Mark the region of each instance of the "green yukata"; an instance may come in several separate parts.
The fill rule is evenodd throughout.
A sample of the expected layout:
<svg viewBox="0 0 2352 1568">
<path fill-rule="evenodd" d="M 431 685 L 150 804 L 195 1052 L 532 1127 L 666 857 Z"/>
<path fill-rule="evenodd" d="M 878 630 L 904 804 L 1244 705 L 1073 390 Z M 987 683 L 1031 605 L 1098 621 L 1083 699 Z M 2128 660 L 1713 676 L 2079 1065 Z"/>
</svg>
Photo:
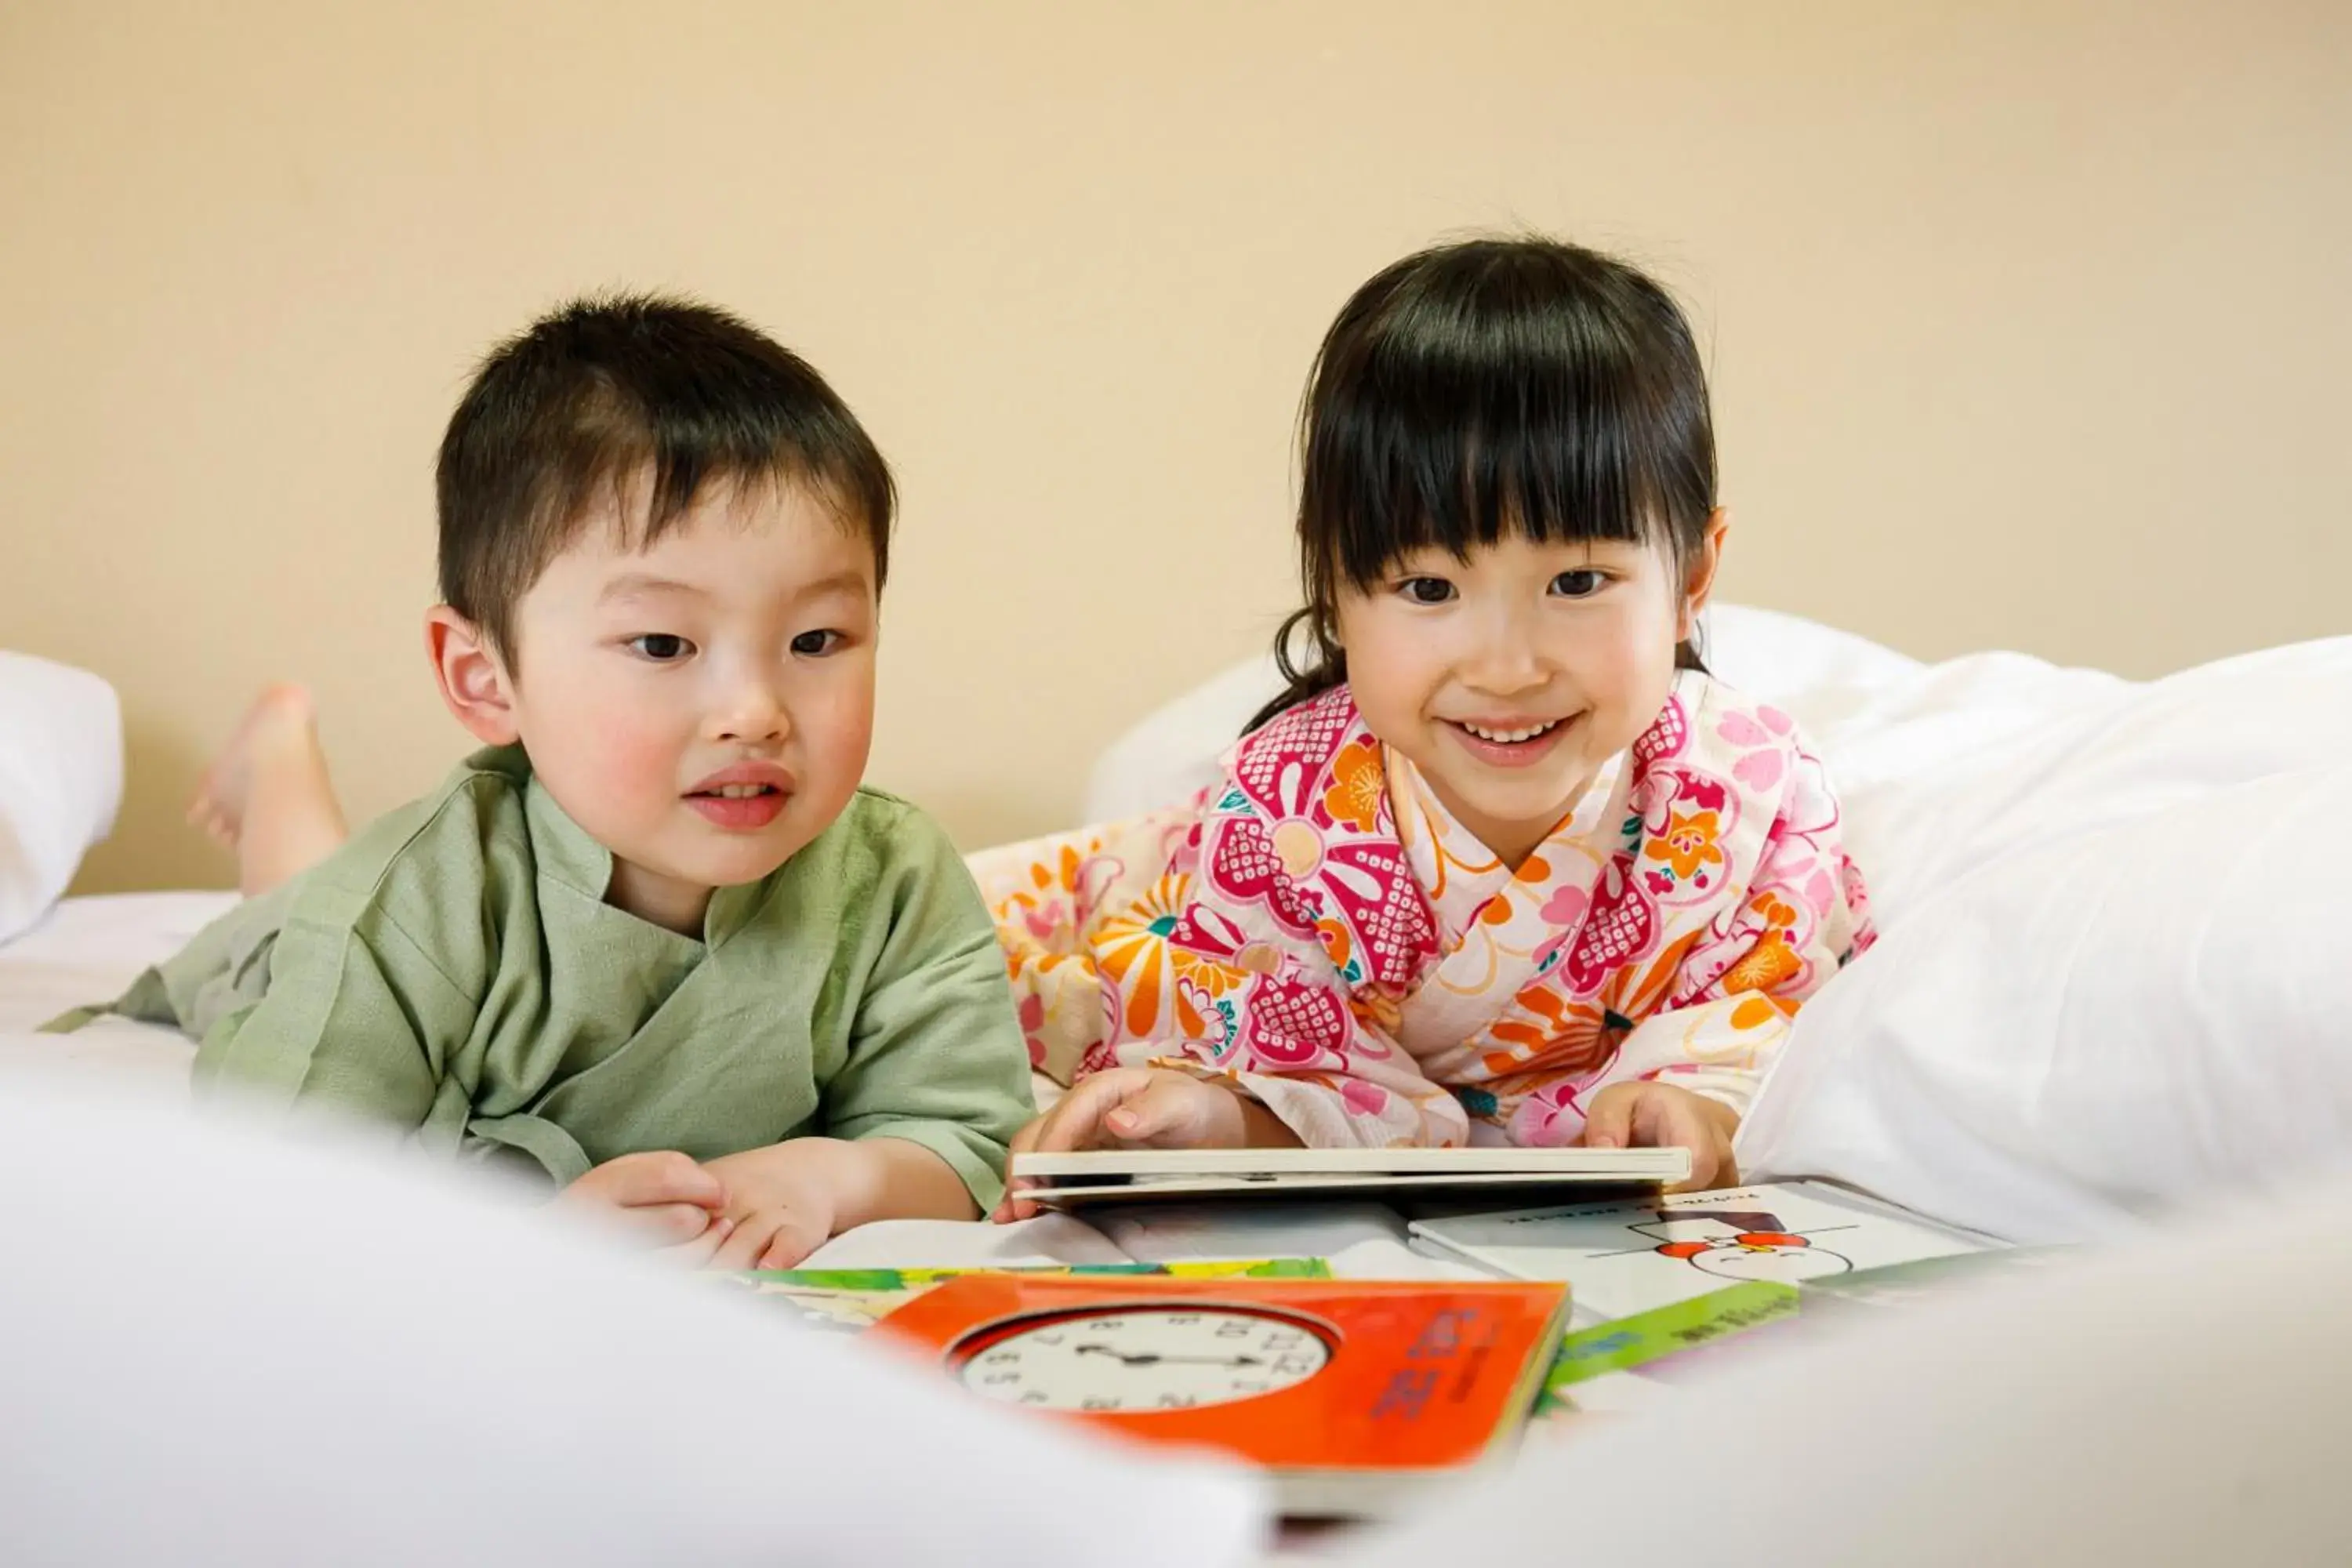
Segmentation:
<svg viewBox="0 0 2352 1568">
<path fill-rule="evenodd" d="M 495 748 L 469 757 L 435 795 L 375 821 L 322 865 L 226 914 L 104 1010 L 175 1026 L 201 1040 L 193 1074 L 199 1096 L 227 1090 L 289 1113 L 328 1109 L 388 1125 L 452 1156 L 533 1164 L 560 1185 L 624 1153 L 673 1148 L 700 1161 L 812 1134 L 904 1139 L 934 1152 L 959 1174 L 984 1215 L 1000 1198 L 1008 1140 L 1033 1111 L 1027 1058 L 990 914 L 944 832 L 909 804 L 865 789 L 824 833 L 764 880 L 715 891 L 698 942 L 604 903 L 613 858 L 539 787 L 520 748 Z"/>
</svg>

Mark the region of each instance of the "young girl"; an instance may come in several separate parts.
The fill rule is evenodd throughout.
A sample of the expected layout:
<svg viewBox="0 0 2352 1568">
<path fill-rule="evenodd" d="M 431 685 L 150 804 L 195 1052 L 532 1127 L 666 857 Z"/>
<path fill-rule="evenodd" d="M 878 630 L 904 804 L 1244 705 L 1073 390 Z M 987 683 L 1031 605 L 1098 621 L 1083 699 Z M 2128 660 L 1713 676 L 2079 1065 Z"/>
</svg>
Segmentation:
<svg viewBox="0 0 2352 1568">
<path fill-rule="evenodd" d="M 1483 239 L 1415 254 L 1379 273 L 1347 303 L 1322 344 L 1305 402 L 1298 536 L 1307 603 L 1276 642 L 1288 685 L 1226 756 L 1224 783 L 1179 812 L 981 858 L 1035 1065 L 1074 1086 L 1013 1147 L 1463 1144 L 1683 1145 L 1694 1152 L 1693 1185 L 1735 1182 L 1731 1139 L 1800 1003 L 1869 939 L 1861 879 L 1841 848 L 1836 800 L 1787 716 L 1712 679 L 1691 641 L 1724 546 L 1707 393 L 1689 326 L 1663 289 L 1624 263 L 1563 242 Z"/>
</svg>

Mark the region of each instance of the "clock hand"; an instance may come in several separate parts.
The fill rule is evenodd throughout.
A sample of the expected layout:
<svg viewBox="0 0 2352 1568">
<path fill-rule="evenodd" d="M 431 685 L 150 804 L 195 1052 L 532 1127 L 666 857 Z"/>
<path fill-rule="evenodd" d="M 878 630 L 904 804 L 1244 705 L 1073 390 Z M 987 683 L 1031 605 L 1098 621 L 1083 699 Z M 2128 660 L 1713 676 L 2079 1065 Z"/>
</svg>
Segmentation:
<svg viewBox="0 0 2352 1568">
<path fill-rule="evenodd" d="M 1263 1365 L 1261 1359 L 1254 1356 L 1225 1357 L 1177 1355 L 1154 1352 L 1126 1352 L 1107 1345 L 1088 1343 L 1076 1347 L 1076 1353 L 1097 1353 L 1111 1356 L 1129 1365 L 1148 1365 L 1168 1363 L 1208 1364 L 1241 1367 Z"/>
</svg>

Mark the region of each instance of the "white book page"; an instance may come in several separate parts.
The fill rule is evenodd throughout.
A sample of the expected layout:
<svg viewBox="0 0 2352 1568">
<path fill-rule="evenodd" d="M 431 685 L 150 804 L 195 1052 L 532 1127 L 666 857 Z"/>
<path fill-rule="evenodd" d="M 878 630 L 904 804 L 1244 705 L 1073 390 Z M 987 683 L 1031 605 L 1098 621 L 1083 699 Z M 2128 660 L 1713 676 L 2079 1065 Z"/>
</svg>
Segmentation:
<svg viewBox="0 0 2352 1568">
<path fill-rule="evenodd" d="M 1282 1204 L 1262 1202 L 1249 1205 L 1156 1205 L 1097 1209 L 1091 1217 L 1103 1234 L 1134 1259 L 1153 1262 L 1330 1257 L 1364 1243 L 1385 1243 L 1402 1248 L 1406 1241 L 1406 1222 L 1396 1211 L 1382 1205 L 1360 1203 Z"/>
<path fill-rule="evenodd" d="M 810 1255 L 799 1267 L 806 1268 L 1006 1268 L 1086 1264 L 1116 1264 L 1133 1260 L 1097 1227 L 1068 1215 L 1050 1214 L 1011 1224 L 932 1220 L 883 1220 L 845 1232 Z"/>
<path fill-rule="evenodd" d="M 1610 1205 L 1567 1205 L 1417 1222 L 1413 1233 L 1508 1277 L 1569 1282 L 1580 1320 L 1629 1316 L 1751 1279 L 1795 1285 L 1835 1275 L 1980 1249 L 1979 1241 L 1920 1219 L 1898 1216 L 1877 1205 L 1841 1200 L 1833 1189 L 1788 1183 Z"/>
</svg>

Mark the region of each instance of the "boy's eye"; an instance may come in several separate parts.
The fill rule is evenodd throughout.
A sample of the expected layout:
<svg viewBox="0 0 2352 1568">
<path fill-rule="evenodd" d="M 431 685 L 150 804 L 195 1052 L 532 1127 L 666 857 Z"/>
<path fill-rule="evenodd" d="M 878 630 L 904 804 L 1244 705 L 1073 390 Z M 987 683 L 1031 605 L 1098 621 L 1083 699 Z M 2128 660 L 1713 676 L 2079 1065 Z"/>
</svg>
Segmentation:
<svg viewBox="0 0 2352 1568">
<path fill-rule="evenodd" d="M 842 634 L 833 630 L 820 630 L 800 634 L 792 640 L 791 650 L 796 655 L 806 657 L 820 657 L 835 650 L 843 639 Z"/>
<path fill-rule="evenodd" d="M 686 657 L 693 651 L 692 645 L 683 638 L 673 634 L 649 634 L 632 638 L 628 646 L 641 657 L 655 662 L 674 662 Z"/>
<path fill-rule="evenodd" d="M 1398 591 L 1411 602 L 1422 605 L 1435 605 L 1447 602 L 1454 596 L 1454 585 L 1442 578 L 1424 576 L 1405 578 L 1399 585 Z"/>
<path fill-rule="evenodd" d="M 1552 580 L 1551 586 L 1554 592 L 1570 598 L 1580 598 L 1591 596 L 1607 585 L 1608 579 L 1602 573 L 1589 569 L 1577 569 L 1558 574 Z"/>
</svg>

